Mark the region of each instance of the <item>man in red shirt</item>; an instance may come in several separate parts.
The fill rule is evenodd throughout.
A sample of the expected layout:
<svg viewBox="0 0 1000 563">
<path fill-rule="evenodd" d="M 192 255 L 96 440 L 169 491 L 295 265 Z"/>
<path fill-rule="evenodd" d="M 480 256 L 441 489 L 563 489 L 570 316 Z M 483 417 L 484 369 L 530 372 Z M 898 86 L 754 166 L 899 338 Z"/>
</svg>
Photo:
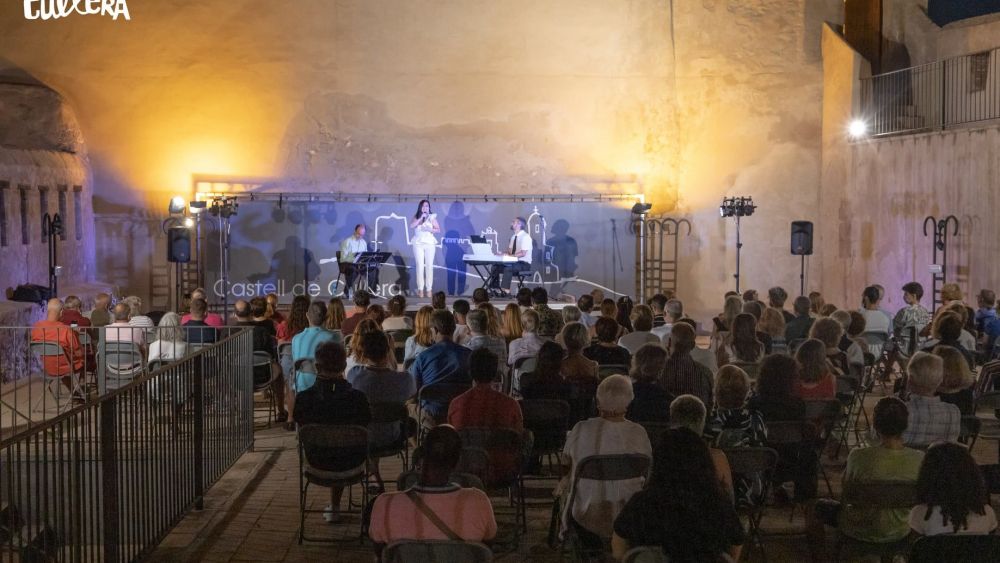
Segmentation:
<svg viewBox="0 0 1000 563">
<path fill-rule="evenodd" d="M 209 327 L 218 328 L 223 328 L 225 325 L 225 321 L 220 314 L 210 312 L 206 312 L 201 320 Z M 195 300 L 202 299 L 207 305 L 207 296 L 203 288 L 198 288 L 191 292 L 191 304 L 193 305 Z M 191 312 L 190 312 L 182 316 L 181 323 L 182 326 L 187 324 L 192 318 Z"/>
<path fill-rule="evenodd" d="M 492 387 L 497 375 L 498 356 L 487 348 L 480 348 L 472 351 L 470 358 L 470 373 L 474 383 L 474 387 L 451 401 L 448 411 L 448 423 L 458 429 L 470 427 L 489 428 L 504 428 L 513 430 L 519 433 L 523 431 L 523 419 L 520 405 L 512 398 Z"/>
<path fill-rule="evenodd" d="M 84 354 L 77 335 L 75 331 L 61 321 L 63 310 L 63 303 L 56 297 L 47 302 L 47 318 L 34 324 L 31 331 L 31 342 L 52 342 L 60 345 L 64 352 L 65 356 L 43 356 L 43 364 L 46 374 L 51 377 L 61 377 L 63 384 L 72 392 L 74 387 L 73 377 L 63 377 L 75 373 L 82 373 L 84 362 Z"/>
<path fill-rule="evenodd" d="M 81 327 L 91 327 L 91 320 L 84 316 L 81 312 L 82 302 L 78 296 L 71 295 L 66 297 L 64 304 L 60 321 L 64 324 L 68 326 L 75 324 Z"/>
</svg>

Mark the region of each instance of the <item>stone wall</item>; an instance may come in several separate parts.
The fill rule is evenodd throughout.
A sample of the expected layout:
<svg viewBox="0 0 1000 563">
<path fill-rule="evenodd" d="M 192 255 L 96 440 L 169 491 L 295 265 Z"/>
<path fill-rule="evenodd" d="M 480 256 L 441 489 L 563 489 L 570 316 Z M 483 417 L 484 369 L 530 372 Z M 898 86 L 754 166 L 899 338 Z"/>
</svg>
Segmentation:
<svg viewBox="0 0 1000 563">
<path fill-rule="evenodd" d="M 0 55 L 53 85 L 79 108 L 94 164 L 97 208 L 108 213 L 160 212 L 174 193 L 190 193 L 193 174 L 274 178 L 290 189 L 422 193 L 570 193 L 595 184 L 609 191 L 624 189 L 615 179 L 641 186 L 657 212 L 690 217 L 695 227 L 681 248 L 685 265 L 679 284 L 691 311 L 706 312 L 719 308 L 723 291 L 732 288 L 734 224 L 719 220 L 716 209 L 723 195 L 753 195 L 761 210 L 744 224 L 744 287 L 796 286 L 799 262 L 788 254 L 788 223 L 798 219 L 816 219 L 820 172 L 821 88 L 820 34 L 823 21 L 841 21 L 838 0 L 511 0 L 503 2 L 438 0 L 301 0 L 293 3 L 258 0 L 165 0 L 130 4 L 131 22 L 79 16 L 46 22 L 22 20 L 19 2 L 0 6 L 0 36 L 9 38 Z M 129 256 L 151 271 L 159 256 Z M 127 291 L 149 295 L 143 275 Z M 120 271 L 122 265 L 102 262 L 101 269 Z"/>
</svg>

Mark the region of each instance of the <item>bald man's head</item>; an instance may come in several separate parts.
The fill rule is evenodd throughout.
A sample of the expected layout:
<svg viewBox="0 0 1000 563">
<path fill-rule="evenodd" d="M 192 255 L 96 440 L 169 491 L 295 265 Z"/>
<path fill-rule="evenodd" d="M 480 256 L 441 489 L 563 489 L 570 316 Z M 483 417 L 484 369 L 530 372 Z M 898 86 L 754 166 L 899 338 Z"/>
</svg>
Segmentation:
<svg viewBox="0 0 1000 563">
<path fill-rule="evenodd" d="M 63 304 L 61 300 L 57 298 L 52 298 L 47 303 L 47 319 L 50 321 L 59 321 L 63 310 Z"/>
<path fill-rule="evenodd" d="M 131 314 L 131 309 L 129 305 L 123 302 L 119 302 L 113 309 L 113 316 L 115 322 L 128 322 L 130 318 Z"/>
</svg>

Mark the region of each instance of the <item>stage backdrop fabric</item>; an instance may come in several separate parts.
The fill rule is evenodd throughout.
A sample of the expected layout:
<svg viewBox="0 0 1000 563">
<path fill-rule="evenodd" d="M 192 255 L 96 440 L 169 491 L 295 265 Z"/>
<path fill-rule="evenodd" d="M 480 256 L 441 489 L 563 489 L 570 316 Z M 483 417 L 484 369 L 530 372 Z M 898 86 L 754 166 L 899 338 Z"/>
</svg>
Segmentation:
<svg viewBox="0 0 1000 563">
<path fill-rule="evenodd" d="M 241 199 L 237 216 L 231 218 L 230 243 L 229 302 L 274 292 L 286 304 L 296 295 L 306 294 L 322 299 L 343 294 L 335 257 L 342 241 L 351 235 L 356 224 L 366 224 L 369 248 L 392 253 L 392 259 L 380 269 L 378 296 L 387 297 L 416 290 L 410 224 L 417 202 L 378 202 L 268 201 Z M 614 293 L 631 295 L 635 289 L 636 240 L 629 228 L 631 200 L 571 202 L 567 201 L 431 201 L 441 228 L 434 260 L 434 289 L 446 291 L 449 295 L 468 295 L 483 282 L 463 261 L 463 255 L 470 253 L 469 236 L 484 235 L 496 249 L 505 249 L 511 235 L 510 222 L 519 215 L 525 218 L 534 244 L 532 285 L 543 284 L 553 296 L 565 293 L 579 295 L 599 287 L 611 298 Z M 223 297 L 219 244 L 219 218 L 206 217 L 203 223 L 206 283 L 216 302 Z M 620 258 L 613 268 L 613 253 Z M 612 231 L 617 230 L 617 245 Z"/>
</svg>

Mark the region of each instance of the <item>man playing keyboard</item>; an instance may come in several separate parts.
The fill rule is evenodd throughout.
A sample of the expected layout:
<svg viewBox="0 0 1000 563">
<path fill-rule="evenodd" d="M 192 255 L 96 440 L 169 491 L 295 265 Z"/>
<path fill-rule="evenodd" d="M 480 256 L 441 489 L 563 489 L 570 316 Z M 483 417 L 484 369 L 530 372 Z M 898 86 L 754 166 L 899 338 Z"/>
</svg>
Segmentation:
<svg viewBox="0 0 1000 563">
<path fill-rule="evenodd" d="M 510 227 L 513 232 L 505 253 L 497 253 L 497 256 L 511 256 L 517 258 L 517 261 L 494 264 L 492 275 L 494 285 L 493 289 L 501 289 L 509 294 L 513 274 L 530 270 L 533 250 L 533 243 L 529 234 L 525 231 L 526 221 L 523 217 L 517 217 L 512 222 Z M 495 286 L 503 273 L 499 287 Z"/>
</svg>

